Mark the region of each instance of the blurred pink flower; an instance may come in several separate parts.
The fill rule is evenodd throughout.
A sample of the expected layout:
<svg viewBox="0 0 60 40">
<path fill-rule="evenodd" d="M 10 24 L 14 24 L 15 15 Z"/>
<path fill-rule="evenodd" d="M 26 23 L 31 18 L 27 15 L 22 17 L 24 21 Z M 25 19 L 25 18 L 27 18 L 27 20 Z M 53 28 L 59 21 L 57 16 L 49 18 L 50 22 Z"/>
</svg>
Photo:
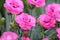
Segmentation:
<svg viewBox="0 0 60 40">
<path fill-rule="evenodd" d="M 45 5 L 45 0 L 27 0 L 28 4 L 31 4 L 36 6 L 37 7 L 41 7 Z"/>
<path fill-rule="evenodd" d="M 44 38 L 41 40 L 50 40 L 48 38 Z"/>
<path fill-rule="evenodd" d="M 55 17 L 55 12 L 56 14 L 55 10 L 57 6 L 58 8 L 59 4 L 53 3 L 51 4 L 49 4 L 45 9 L 47 14 L 52 17 Z"/>
<path fill-rule="evenodd" d="M 31 40 L 31 38 L 27 37 L 22 37 L 21 40 Z"/>
<path fill-rule="evenodd" d="M 59 23 L 60 21 L 60 6 L 58 6 L 57 8 L 56 6 L 55 13 L 55 18 Z"/>
<path fill-rule="evenodd" d="M 18 35 L 13 32 L 4 32 L 2 36 L 1 35 L 1 40 L 16 40 L 18 37 Z"/>
<path fill-rule="evenodd" d="M 58 28 L 56 29 L 57 35 L 57 36 L 60 40 L 60 28 Z"/>
<path fill-rule="evenodd" d="M 60 40 L 60 34 L 57 34 L 57 36 Z"/>
<path fill-rule="evenodd" d="M 56 23 L 54 19 L 54 18 L 51 17 L 45 14 L 43 14 L 39 16 L 38 20 L 41 25 L 46 29 L 51 29 L 49 28 L 55 27 L 55 23 Z"/>
<path fill-rule="evenodd" d="M 60 33 L 60 28 L 57 28 L 56 31 L 59 35 Z"/>
<path fill-rule="evenodd" d="M 60 40 L 60 28 L 58 28 L 56 29 L 57 35 L 57 36 Z"/>
<path fill-rule="evenodd" d="M 1 40 L 1 37 L 0 39 Z"/>
<path fill-rule="evenodd" d="M 36 19 L 32 16 L 27 14 L 28 13 L 22 13 L 22 14 L 17 16 L 15 19 L 15 20 L 23 30 L 29 30 L 33 27 L 34 27 L 36 23 Z"/>
<path fill-rule="evenodd" d="M 24 6 L 22 1 L 20 0 L 12 0 L 14 1 L 10 0 L 6 0 L 4 4 L 4 6 L 8 12 L 10 12 L 12 14 L 21 14 L 19 13 L 23 12 Z"/>
<path fill-rule="evenodd" d="M 0 36 L 0 40 L 3 40 L 1 38 Z"/>
</svg>

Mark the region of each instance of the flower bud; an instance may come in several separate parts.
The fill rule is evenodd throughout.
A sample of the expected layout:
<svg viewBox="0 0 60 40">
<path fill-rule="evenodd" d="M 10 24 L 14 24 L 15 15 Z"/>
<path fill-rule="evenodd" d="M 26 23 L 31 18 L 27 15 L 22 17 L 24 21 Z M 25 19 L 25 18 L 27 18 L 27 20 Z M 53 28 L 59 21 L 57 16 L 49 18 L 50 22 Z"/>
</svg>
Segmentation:
<svg viewBox="0 0 60 40">
<path fill-rule="evenodd" d="M 10 22 L 11 29 L 12 28 L 16 28 L 17 24 L 13 23 L 15 22 Z"/>
<path fill-rule="evenodd" d="M 4 24 L 5 20 L 5 18 L 3 16 L 0 21 L 0 26 Z"/>
</svg>

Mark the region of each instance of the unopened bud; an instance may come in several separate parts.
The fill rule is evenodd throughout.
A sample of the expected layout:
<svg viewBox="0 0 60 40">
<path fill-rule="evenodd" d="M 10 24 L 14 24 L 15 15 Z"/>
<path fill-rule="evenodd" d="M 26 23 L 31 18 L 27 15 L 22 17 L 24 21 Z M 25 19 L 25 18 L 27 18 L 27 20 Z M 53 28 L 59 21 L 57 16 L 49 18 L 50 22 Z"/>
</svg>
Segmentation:
<svg viewBox="0 0 60 40">
<path fill-rule="evenodd" d="M 34 9 L 36 7 L 33 5 L 29 5 L 30 10 L 31 9 Z"/>
<path fill-rule="evenodd" d="M 28 31 L 26 30 L 23 31 L 25 37 L 28 37 Z"/>
<path fill-rule="evenodd" d="M 10 22 L 11 29 L 12 28 L 16 28 L 17 24 L 16 24 L 12 22 Z"/>
<path fill-rule="evenodd" d="M 5 20 L 5 18 L 1 18 L 0 22 L 0 26 L 4 24 Z"/>
</svg>

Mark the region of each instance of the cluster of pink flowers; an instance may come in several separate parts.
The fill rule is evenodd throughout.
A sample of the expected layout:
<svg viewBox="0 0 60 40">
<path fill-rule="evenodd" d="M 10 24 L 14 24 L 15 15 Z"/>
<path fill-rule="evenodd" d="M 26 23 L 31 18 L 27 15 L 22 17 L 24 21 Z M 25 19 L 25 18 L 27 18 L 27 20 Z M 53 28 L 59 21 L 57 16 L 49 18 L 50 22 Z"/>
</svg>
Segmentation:
<svg viewBox="0 0 60 40">
<path fill-rule="evenodd" d="M 20 0 L 12 0 L 14 1 L 10 0 L 6 0 L 4 4 L 4 6 L 8 12 L 10 12 L 12 14 L 21 14 L 19 13 L 23 12 L 24 6 L 22 1 Z"/>
<path fill-rule="evenodd" d="M 0 40 L 17 40 L 18 36 L 16 33 L 12 32 L 4 32 L 1 37 Z"/>
<path fill-rule="evenodd" d="M 14 1 L 10 0 L 6 0 L 4 4 L 4 6 L 6 9 L 6 10 L 12 14 L 19 14 L 21 15 L 17 15 L 15 19 L 16 23 L 20 24 L 19 25 L 20 28 L 21 26 L 21 29 L 25 30 L 23 31 L 31 30 L 31 28 L 35 27 L 36 21 L 35 17 L 32 16 L 27 13 L 23 13 L 24 7 L 22 0 L 12 0 Z M 60 4 L 51 3 L 53 4 L 49 4 L 46 8 L 45 11 L 46 9 L 46 14 L 41 14 L 38 18 L 38 20 L 39 24 L 43 26 L 43 28 L 48 29 L 52 28 L 56 26 L 56 21 L 60 22 Z M 12 32 L 4 32 L 3 35 L 2 35 L 0 40 L 16 40 L 18 37 L 18 35 Z M 27 2 L 29 5 L 33 5 L 37 7 L 41 7 L 45 5 L 45 0 L 27 0 Z M 59 28 L 56 30 L 58 34 L 57 35 L 57 36 L 60 40 L 60 28 Z M 31 40 L 31 38 L 27 37 L 25 37 L 25 36 L 20 39 L 22 40 Z M 48 38 L 44 38 L 41 40 L 50 40 Z M 20 14 L 21 13 L 23 14 Z"/>
<path fill-rule="evenodd" d="M 28 4 L 31 4 L 36 6 L 37 7 L 41 7 L 45 5 L 45 0 L 27 0 Z"/>
<path fill-rule="evenodd" d="M 38 19 L 40 24 L 46 29 L 49 29 L 56 26 L 56 21 L 60 22 L 60 4 L 59 4 L 54 3 L 50 4 L 46 7 L 45 11 L 46 9 L 46 14 L 44 14 L 40 15 Z M 57 35 L 57 36 L 59 39 L 60 40 L 60 28 L 57 28 L 56 30 L 58 34 Z M 43 40 L 45 40 L 44 38 Z M 48 40 L 47 38 L 46 40 Z"/>
<path fill-rule="evenodd" d="M 15 18 L 15 20 L 23 30 L 29 30 L 33 27 L 34 27 L 36 23 L 36 19 L 32 16 L 27 14 L 28 13 L 23 13 L 19 15 Z"/>
<path fill-rule="evenodd" d="M 60 4 L 52 3 L 53 4 L 49 4 L 46 8 L 45 11 L 46 9 L 46 14 L 44 14 L 40 15 L 38 19 L 40 24 L 46 29 L 49 29 L 56 26 L 56 21 L 60 22 Z"/>
<path fill-rule="evenodd" d="M 6 0 L 4 4 L 4 6 L 8 12 L 10 12 L 12 14 L 20 14 L 22 11 L 23 13 L 24 7 L 22 0 L 12 0 L 14 1 L 10 0 Z M 28 4 L 31 4 L 37 6 L 35 7 L 40 7 L 45 5 L 45 0 L 27 0 Z"/>
</svg>

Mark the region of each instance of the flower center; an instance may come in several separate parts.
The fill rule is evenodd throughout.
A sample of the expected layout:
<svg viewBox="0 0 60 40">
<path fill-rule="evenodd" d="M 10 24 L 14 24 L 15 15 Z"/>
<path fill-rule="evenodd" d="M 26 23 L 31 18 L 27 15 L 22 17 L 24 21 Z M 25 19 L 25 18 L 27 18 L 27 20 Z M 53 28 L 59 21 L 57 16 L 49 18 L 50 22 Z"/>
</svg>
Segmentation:
<svg viewBox="0 0 60 40">
<path fill-rule="evenodd" d="M 31 20 L 32 19 L 24 18 L 23 17 L 23 21 L 26 23 L 29 23 Z"/>
<path fill-rule="evenodd" d="M 49 9 L 52 10 L 50 11 L 54 12 L 54 7 L 53 7 Z"/>
<path fill-rule="evenodd" d="M 48 23 L 52 20 L 50 19 L 45 19 L 44 22 L 46 23 Z"/>
<path fill-rule="evenodd" d="M 36 1 L 38 0 L 34 0 Z"/>
<path fill-rule="evenodd" d="M 17 2 L 13 2 L 9 4 L 12 5 L 13 8 L 18 8 L 19 6 Z"/>
</svg>

